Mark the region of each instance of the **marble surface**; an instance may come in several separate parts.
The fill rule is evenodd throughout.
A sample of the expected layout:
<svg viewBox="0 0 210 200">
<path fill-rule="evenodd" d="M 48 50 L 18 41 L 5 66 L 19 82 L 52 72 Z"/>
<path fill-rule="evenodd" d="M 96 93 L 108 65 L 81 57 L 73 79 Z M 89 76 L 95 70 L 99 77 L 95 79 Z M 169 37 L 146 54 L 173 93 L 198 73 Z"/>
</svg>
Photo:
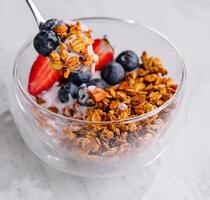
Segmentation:
<svg viewBox="0 0 210 200">
<path fill-rule="evenodd" d="M 30 12 L 27 8 L 24 0 L 1 0 L 0 13 L 1 18 L 0 41 L 0 106 L 0 200 L 65 200 L 69 199 L 76 200 L 120 200 L 154 200 L 158 199 L 165 200 L 210 200 L 210 125 L 209 121 L 210 105 L 210 68 L 209 64 L 210 40 L 210 1 L 206 0 L 149 0 L 145 1 L 141 0 L 59 0 L 35 0 L 47 18 L 54 17 L 61 18 L 66 17 L 70 18 L 92 16 L 104 16 L 133 19 L 153 27 L 168 36 L 177 46 L 185 59 L 188 70 L 188 76 L 187 103 L 185 107 L 187 113 L 185 125 L 179 129 L 179 133 L 166 152 L 159 160 L 143 170 L 128 176 L 108 179 L 91 179 L 74 177 L 57 171 L 49 167 L 42 162 L 29 150 L 20 137 L 9 112 L 6 94 L 15 57 L 19 49 L 37 30 Z"/>
</svg>

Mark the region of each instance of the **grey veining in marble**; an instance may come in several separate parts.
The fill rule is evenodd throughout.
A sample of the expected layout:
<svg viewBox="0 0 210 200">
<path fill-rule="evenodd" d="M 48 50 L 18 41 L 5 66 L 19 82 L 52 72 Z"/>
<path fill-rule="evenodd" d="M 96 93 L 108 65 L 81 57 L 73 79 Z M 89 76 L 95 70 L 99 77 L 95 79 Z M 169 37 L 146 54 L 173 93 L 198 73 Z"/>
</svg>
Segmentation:
<svg viewBox="0 0 210 200">
<path fill-rule="evenodd" d="M 7 200 L 109 200 L 142 200 L 210 200 L 210 125 L 209 121 L 210 105 L 210 67 L 209 63 L 210 45 L 210 0 L 146 0 L 74 0 L 35 0 L 47 18 L 55 17 L 60 18 L 70 18 L 92 16 L 104 16 L 133 19 L 153 27 L 168 36 L 177 46 L 185 59 L 188 69 L 188 76 L 187 117 L 185 125 L 180 129 L 179 133 L 167 151 L 158 161 L 141 171 L 124 177 L 108 179 L 89 179 L 70 176 L 57 171 L 42 163 L 26 146 L 20 137 L 9 113 L 6 94 L 15 57 L 19 49 L 37 30 L 36 25 L 30 12 L 27 8 L 24 0 L 1 0 L 0 11 L 1 24 L 0 35 L 0 132 L 0 200 Z"/>
</svg>

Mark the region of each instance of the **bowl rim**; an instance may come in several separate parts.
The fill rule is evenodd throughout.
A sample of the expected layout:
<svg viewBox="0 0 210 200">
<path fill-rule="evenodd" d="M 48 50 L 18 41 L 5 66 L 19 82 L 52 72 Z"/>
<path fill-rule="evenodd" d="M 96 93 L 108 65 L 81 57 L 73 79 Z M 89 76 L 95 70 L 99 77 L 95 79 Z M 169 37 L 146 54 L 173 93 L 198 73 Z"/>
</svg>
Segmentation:
<svg viewBox="0 0 210 200">
<path fill-rule="evenodd" d="M 164 104 L 157 108 L 151 111 L 141 115 L 130 118 L 118 120 L 108 121 L 93 121 L 76 119 L 69 117 L 64 116 L 50 111 L 40 105 L 33 100 L 32 99 L 28 93 L 23 87 L 20 80 L 18 79 L 17 72 L 18 64 L 22 54 L 31 44 L 32 43 L 32 39 L 25 43 L 19 51 L 16 58 L 14 65 L 13 72 L 13 80 L 16 80 L 19 88 L 23 94 L 24 96 L 31 104 L 45 112 L 49 115 L 53 117 L 59 118 L 61 120 L 68 121 L 68 122 L 92 124 L 99 124 L 104 125 L 112 123 L 116 124 L 117 123 L 129 123 L 138 121 L 143 120 L 152 116 L 158 113 L 167 107 L 174 101 L 184 88 L 184 84 L 186 80 L 186 66 L 184 61 L 181 55 L 171 40 L 169 39 L 164 35 L 155 29 L 151 27 L 135 21 L 133 20 L 108 17 L 86 17 L 82 18 L 75 18 L 71 20 L 74 21 L 81 20 L 79 21 L 88 20 L 102 20 L 120 22 L 127 24 L 140 26 L 156 35 L 170 46 L 173 50 L 179 59 L 181 64 L 182 70 L 181 79 L 176 91 L 174 95 L 167 101 Z"/>
</svg>

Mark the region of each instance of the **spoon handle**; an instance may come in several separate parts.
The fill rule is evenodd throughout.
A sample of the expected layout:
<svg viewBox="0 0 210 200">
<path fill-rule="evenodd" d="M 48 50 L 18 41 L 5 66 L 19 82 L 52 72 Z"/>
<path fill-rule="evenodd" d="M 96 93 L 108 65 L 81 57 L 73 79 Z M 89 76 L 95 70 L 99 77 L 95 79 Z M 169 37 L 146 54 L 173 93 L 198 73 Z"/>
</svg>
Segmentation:
<svg viewBox="0 0 210 200">
<path fill-rule="evenodd" d="M 34 17 L 39 28 L 40 28 L 40 27 L 45 21 L 39 10 L 35 4 L 34 4 L 33 0 L 26 0 L 27 3 L 34 16 Z"/>
</svg>

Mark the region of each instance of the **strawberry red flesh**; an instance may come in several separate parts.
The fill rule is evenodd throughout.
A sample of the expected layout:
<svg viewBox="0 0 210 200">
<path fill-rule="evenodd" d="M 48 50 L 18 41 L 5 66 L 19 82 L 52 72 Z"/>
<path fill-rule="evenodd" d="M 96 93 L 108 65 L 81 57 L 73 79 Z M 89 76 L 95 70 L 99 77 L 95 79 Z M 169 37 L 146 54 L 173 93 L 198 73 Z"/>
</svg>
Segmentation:
<svg viewBox="0 0 210 200">
<path fill-rule="evenodd" d="M 114 51 L 113 47 L 112 47 L 107 39 L 95 39 L 94 42 L 93 46 L 93 50 L 99 57 L 99 62 L 97 64 L 95 69 L 98 70 L 100 70 L 106 65 L 113 60 Z"/>
<path fill-rule="evenodd" d="M 49 59 L 46 57 L 39 55 L 36 60 L 33 64 L 31 69 L 29 77 L 28 90 L 31 95 L 36 96 L 42 92 L 42 91 L 47 90 L 58 80 L 61 75 L 60 71 L 56 71 L 50 67 L 49 63 Z"/>
</svg>

